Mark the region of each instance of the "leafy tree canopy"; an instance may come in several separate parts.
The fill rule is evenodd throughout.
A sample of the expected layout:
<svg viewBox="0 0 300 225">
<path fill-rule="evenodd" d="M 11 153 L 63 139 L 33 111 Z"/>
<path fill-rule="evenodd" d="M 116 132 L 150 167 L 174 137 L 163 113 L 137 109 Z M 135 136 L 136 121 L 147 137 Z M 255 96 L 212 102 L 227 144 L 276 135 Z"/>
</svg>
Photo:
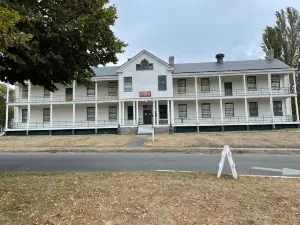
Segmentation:
<svg viewBox="0 0 300 225">
<path fill-rule="evenodd" d="M 0 72 L 0 80 L 9 82 L 12 84 L 29 80 L 35 85 L 39 85 L 51 90 L 57 90 L 55 83 L 70 84 L 74 79 L 80 84 L 86 84 L 94 74 L 91 68 L 100 64 L 104 65 L 110 62 L 117 63 L 116 53 L 122 53 L 126 44 L 116 37 L 111 29 L 117 19 L 116 6 L 107 6 L 110 0 L 10 0 L 9 5 L 12 9 L 19 12 L 24 18 L 14 26 L 22 32 L 32 34 L 32 38 L 28 43 L 28 48 L 21 46 L 9 47 L 4 55 L 0 56 L 0 65 L 6 69 Z M 12 60 L 7 54 L 17 55 L 18 60 Z"/>
<path fill-rule="evenodd" d="M 288 65 L 294 68 L 298 68 L 298 71 L 296 73 L 296 83 L 295 85 L 298 93 L 300 93 L 300 15 L 298 10 L 291 7 L 287 7 L 286 9 L 282 9 L 275 13 L 276 17 L 276 24 L 273 26 L 267 26 L 263 34 L 263 41 L 261 46 L 264 52 L 266 52 L 273 49 L 275 58 L 279 59 L 284 62 Z M 292 105 L 293 115 L 296 115 L 295 109 L 296 111 L 295 101 L 296 100 L 292 99 Z M 298 101 L 300 102 L 299 94 L 298 96 Z M 291 80 L 293 84 L 293 79 L 291 79 Z"/>
<path fill-rule="evenodd" d="M 8 53 L 7 50 L 10 47 L 14 47 L 22 45 L 25 47 L 27 47 L 26 43 L 31 37 L 32 36 L 19 31 L 15 26 L 15 25 L 21 18 L 19 14 L 15 11 L 7 8 L 4 4 L 2 4 L 3 6 L 0 5 L 0 52 L 8 57 L 13 60 L 16 60 L 16 56 L 13 55 Z M 0 66 L 0 70 L 5 68 Z"/>
<path fill-rule="evenodd" d="M 275 50 L 274 51 L 274 56 L 287 64 L 292 67 L 296 68 L 300 68 L 300 15 L 298 10 L 291 7 L 287 7 L 286 9 L 282 9 L 275 13 L 276 17 L 276 24 L 273 26 L 267 26 L 263 34 L 263 41 L 261 46 L 264 52 L 266 52 L 271 49 Z"/>
</svg>

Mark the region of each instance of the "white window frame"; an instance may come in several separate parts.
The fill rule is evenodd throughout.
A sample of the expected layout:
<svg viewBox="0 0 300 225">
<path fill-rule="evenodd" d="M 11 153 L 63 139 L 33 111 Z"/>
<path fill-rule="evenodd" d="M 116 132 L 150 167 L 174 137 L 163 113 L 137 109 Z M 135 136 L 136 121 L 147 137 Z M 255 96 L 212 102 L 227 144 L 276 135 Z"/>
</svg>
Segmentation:
<svg viewBox="0 0 300 225">
<path fill-rule="evenodd" d="M 178 114 L 179 118 L 183 119 L 187 118 L 187 104 L 178 104 Z"/>
<path fill-rule="evenodd" d="M 132 77 L 124 77 L 123 82 L 124 80 L 124 92 L 132 92 L 133 88 L 132 87 Z"/>
<path fill-rule="evenodd" d="M 87 121 L 95 121 L 95 107 L 87 107 Z"/>
</svg>

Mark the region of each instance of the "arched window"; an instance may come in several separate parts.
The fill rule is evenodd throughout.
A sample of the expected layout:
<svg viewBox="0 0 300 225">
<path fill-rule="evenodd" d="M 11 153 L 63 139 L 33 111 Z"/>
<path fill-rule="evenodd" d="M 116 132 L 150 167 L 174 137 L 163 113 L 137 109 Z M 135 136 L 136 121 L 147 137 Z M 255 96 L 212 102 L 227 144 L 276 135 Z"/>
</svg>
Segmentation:
<svg viewBox="0 0 300 225">
<path fill-rule="evenodd" d="M 148 62 L 146 59 L 144 59 L 140 62 L 141 63 L 136 65 L 136 70 L 153 70 L 153 64 Z"/>
</svg>

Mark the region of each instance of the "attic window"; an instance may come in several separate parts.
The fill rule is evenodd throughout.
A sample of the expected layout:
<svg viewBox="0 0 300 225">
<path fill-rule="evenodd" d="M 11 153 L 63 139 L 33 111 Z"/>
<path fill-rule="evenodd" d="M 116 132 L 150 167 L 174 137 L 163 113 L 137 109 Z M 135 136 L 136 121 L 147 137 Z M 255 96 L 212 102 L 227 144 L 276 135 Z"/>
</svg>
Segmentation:
<svg viewBox="0 0 300 225">
<path fill-rule="evenodd" d="M 153 64 L 148 62 L 146 59 L 144 59 L 140 62 L 141 63 L 136 65 L 136 70 L 153 70 Z"/>
</svg>

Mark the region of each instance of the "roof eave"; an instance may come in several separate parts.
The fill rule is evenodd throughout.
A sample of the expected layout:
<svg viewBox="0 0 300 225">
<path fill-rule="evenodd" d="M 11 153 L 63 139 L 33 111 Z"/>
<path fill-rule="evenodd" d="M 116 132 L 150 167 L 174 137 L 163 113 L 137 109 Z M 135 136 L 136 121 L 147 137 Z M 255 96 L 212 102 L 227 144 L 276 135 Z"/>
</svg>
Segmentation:
<svg viewBox="0 0 300 225">
<path fill-rule="evenodd" d="M 270 72 L 271 73 L 292 73 L 298 69 L 292 68 L 284 68 L 282 69 L 273 69 L 255 70 L 249 70 L 231 71 L 224 71 L 206 72 L 191 72 L 177 73 L 173 73 L 173 77 L 178 77 L 182 76 L 186 77 L 191 76 L 189 77 L 208 75 L 214 76 L 225 75 L 234 75 L 253 74 L 266 74 Z"/>
</svg>

